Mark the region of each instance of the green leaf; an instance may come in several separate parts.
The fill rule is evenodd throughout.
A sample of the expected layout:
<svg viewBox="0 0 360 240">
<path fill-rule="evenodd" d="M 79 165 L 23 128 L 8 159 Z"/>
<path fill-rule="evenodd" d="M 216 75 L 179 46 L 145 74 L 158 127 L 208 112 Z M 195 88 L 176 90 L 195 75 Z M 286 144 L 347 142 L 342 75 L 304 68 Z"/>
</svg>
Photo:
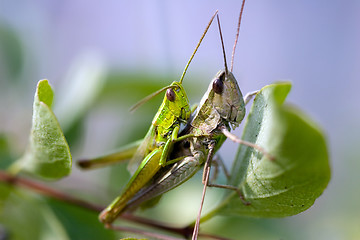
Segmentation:
<svg viewBox="0 0 360 240">
<path fill-rule="evenodd" d="M 98 213 L 62 202 L 51 199 L 46 200 L 52 211 L 58 220 L 62 225 L 70 239 L 86 239 L 93 240 L 104 239 L 119 239 L 117 232 L 106 229 L 102 223 L 98 219 Z"/>
<path fill-rule="evenodd" d="M 11 144 L 7 135 L 3 133 L 0 133 L 0 169 L 5 169 L 9 167 L 13 160 Z"/>
<path fill-rule="evenodd" d="M 3 201 L 1 201 L 0 221 L 9 237 L 12 239 L 19 240 L 30 240 L 34 239 L 41 240 L 51 239 L 58 240 L 65 240 L 70 239 L 61 223 L 57 218 L 49 206 L 40 198 L 30 194 L 28 192 L 0 184 L 0 188 L 7 187 L 9 188 L 10 192 L 9 196 Z"/>
<path fill-rule="evenodd" d="M 34 98 L 32 126 L 28 148 L 21 161 L 21 167 L 26 170 L 34 174 L 45 178 L 56 179 L 66 176 L 71 172 L 72 161 L 69 147 L 57 120 L 50 107 L 51 107 L 53 98 L 53 92 L 47 80 L 42 80 L 38 82 L 37 90 Z"/>
<path fill-rule="evenodd" d="M 229 191 L 221 203 L 211 214 L 226 214 L 259 217 L 283 217 L 297 214 L 309 208 L 325 189 L 330 179 L 330 170 L 326 142 L 322 132 L 319 127 L 300 111 L 291 105 L 282 105 L 291 87 L 289 82 L 274 84 L 264 87 L 256 97 L 246 122 L 242 139 L 255 143 L 263 148 L 276 158 L 274 160 L 270 160 L 252 148 L 240 145 L 232 170 L 231 178 L 229 183 L 240 188 L 250 205 L 245 205 L 236 193 Z"/>
<path fill-rule="evenodd" d="M 47 80 L 41 80 L 40 82 L 39 80 L 37 87 L 37 91 L 35 95 L 35 101 L 37 100 L 47 105 L 50 109 L 51 108 L 54 95 L 54 94 L 50 85 L 49 85 Z M 34 110 L 35 108 L 35 102 L 34 104 Z M 37 96 L 37 99 L 36 98 Z"/>
</svg>

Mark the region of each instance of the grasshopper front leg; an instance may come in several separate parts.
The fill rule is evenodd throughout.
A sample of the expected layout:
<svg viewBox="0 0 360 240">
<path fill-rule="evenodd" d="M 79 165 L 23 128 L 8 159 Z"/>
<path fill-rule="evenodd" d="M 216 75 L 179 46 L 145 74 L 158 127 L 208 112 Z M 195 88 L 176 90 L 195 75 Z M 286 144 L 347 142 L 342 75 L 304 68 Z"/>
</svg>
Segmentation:
<svg viewBox="0 0 360 240">
<path fill-rule="evenodd" d="M 246 106 L 252 98 L 259 92 L 259 90 L 255 90 L 257 91 L 250 92 L 245 95 L 243 99 L 244 99 L 244 102 Z"/>
</svg>

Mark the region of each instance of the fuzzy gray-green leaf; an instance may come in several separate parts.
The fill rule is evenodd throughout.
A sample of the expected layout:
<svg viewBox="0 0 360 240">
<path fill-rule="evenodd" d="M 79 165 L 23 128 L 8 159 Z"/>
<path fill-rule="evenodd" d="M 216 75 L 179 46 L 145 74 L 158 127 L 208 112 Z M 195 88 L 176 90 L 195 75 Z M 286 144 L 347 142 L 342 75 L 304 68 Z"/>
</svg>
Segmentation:
<svg viewBox="0 0 360 240">
<path fill-rule="evenodd" d="M 36 93 L 34 98 L 33 111 L 32 126 L 28 148 L 22 160 L 22 168 L 34 174 L 45 178 L 56 179 L 63 177 L 69 174 L 71 170 L 71 166 L 72 162 L 69 148 L 65 138 L 57 120 L 50 107 L 53 99 L 53 92 L 47 80 L 41 80 L 38 84 Z"/>
<path fill-rule="evenodd" d="M 243 215 L 258 217 L 283 217 L 297 214 L 309 208 L 325 189 L 330 179 L 330 170 L 326 143 L 323 133 L 316 124 L 295 107 L 283 103 L 291 87 L 290 83 L 279 83 L 264 87 L 255 99 L 244 129 L 243 139 L 257 144 L 274 156 L 276 160 L 270 160 L 255 150 L 245 146 L 240 145 L 232 170 L 230 184 L 241 189 L 250 205 L 245 205 L 235 193 L 229 191 L 223 201 L 212 213 Z"/>
</svg>

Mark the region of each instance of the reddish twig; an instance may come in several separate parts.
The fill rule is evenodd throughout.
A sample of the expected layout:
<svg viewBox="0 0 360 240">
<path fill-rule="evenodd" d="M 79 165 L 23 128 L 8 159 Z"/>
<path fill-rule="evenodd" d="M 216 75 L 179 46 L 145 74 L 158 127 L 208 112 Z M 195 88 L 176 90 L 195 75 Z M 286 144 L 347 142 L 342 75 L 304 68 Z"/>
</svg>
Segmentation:
<svg viewBox="0 0 360 240">
<path fill-rule="evenodd" d="M 0 170 L 0 181 L 15 186 L 29 189 L 42 195 L 48 197 L 67 203 L 96 212 L 100 212 L 105 207 L 97 205 L 69 195 L 63 192 L 54 189 L 42 183 L 23 177 L 13 175 L 5 171 Z M 148 226 L 163 230 L 181 235 L 185 238 L 189 238 L 190 237 L 194 227 L 189 226 L 181 228 L 171 227 L 162 223 L 157 221 L 135 216 L 129 213 L 125 213 L 120 216 L 121 219 Z M 154 233 L 150 233 L 146 231 L 138 229 L 116 226 L 111 227 L 113 230 L 130 232 L 144 235 L 149 237 L 153 237 Z M 213 235 L 207 234 L 198 234 L 201 236 L 214 239 L 225 239 Z M 164 235 L 157 234 L 159 239 L 166 239 Z M 167 239 L 176 239 L 168 237 Z"/>
</svg>

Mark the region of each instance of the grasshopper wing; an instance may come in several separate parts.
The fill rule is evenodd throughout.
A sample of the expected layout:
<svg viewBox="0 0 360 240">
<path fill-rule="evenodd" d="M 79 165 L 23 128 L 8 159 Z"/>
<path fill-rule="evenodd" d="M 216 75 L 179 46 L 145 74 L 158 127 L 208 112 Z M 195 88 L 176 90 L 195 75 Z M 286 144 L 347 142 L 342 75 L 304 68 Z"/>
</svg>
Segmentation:
<svg viewBox="0 0 360 240">
<path fill-rule="evenodd" d="M 127 167 L 128 171 L 133 175 L 140 165 L 141 163 L 144 159 L 152 150 L 151 148 L 152 144 L 151 142 L 153 138 L 152 136 L 154 132 L 153 127 L 151 127 L 133 156 L 129 163 Z"/>
</svg>

